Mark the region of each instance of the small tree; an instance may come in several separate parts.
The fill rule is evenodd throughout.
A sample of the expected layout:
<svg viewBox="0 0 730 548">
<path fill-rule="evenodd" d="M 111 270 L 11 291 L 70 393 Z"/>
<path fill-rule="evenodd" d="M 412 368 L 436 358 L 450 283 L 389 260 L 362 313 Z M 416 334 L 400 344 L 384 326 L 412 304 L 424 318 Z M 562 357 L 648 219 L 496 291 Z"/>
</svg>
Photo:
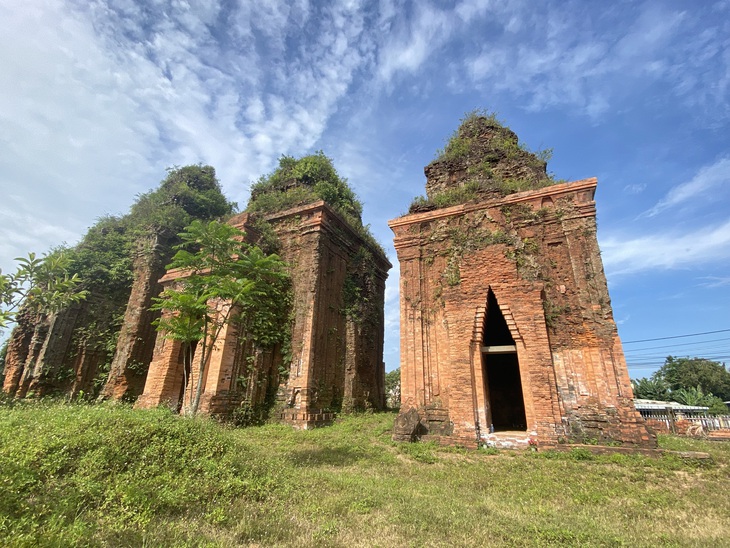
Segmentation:
<svg viewBox="0 0 730 548">
<path fill-rule="evenodd" d="M 682 388 L 673 391 L 671 395 L 673 400 L 681 404 L 692 406 L 702 406 L 706 405 L 708 398 L 712 398 L 712 394 L 707 395 L 703 393 L 701 386 L 692 387 Z"/>
<path fill-rule="evenodd" d="M 692 387 L 682 388 L 672 391 L 671 396 L 672 400 L 685 405 L 700 406 L 704 406 L 708 407 L 708 412 L 713 415 L 726 414 L 728 410 L 722 399 L 710 393 L 704 393 L 701 386 L 697 385 L 696 387 Z"/>
<path fill-rule="evenodd" d="M 59 249 L 39 258 L 33 253 L 29 253 L 27 258 L 15 258 L 19 265 L 14 273 L 4 274 L 0 271 L 0 332 L 13 321 L 20 308 L 25 307 L 37 313 L 50 313 L 55 312 L 75 302 L 85 299 L 87 292 L 80 289 L 81 280 L 78 275 L 69 276 L 70 257 L 65 249 Z"/>
<path fill-rule="evenodd" d="M 156 323 L 158 330 L 164 332 L 166 337 L 180 341 L 183 346 L 185 371 L 193 371 L 193 354 L 198 357 L 197 378 L 194 394 L 191 390 L 187 413 L 194 415 L 198 411 L 206 365 L 223 326 L 235 320 L 241 323 L 242 329 L 258 347 L 269 347 L 283 342 L 288 332 L 286 328 L 290 300 L 289 291 L 289 278 L 282 260 L 276 255 L 266 255 L 257 246 L 246 244 L 243 240 L 245 234 L 233 226 L 215 221 L 204 223 L 196 220 L 180 234 L 181 242 L 169 268 L 180 269 L 181 279 L 175 287 L 166 288 L 152 307 L 164 313 Z"/>
<path fill-rule="evenodd" d="M 385 374 L 385 390 L 387 403 L 388 407 L 394 409 L 400 407 L 401 389 L 401 372 L 399 368 Z"/>
</svg>

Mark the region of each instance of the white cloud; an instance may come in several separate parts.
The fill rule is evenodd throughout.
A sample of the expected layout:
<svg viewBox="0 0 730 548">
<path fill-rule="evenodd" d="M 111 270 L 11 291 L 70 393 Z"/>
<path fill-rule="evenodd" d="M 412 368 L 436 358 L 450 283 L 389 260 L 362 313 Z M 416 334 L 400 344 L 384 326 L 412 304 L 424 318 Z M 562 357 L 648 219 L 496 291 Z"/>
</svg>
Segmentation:
<svg viewBox="0 0 730 548">
<path fill-rule="evenodd" d="M 715 288 L 730 286 L 730 277 L 707 276 L 699 279 L 706 280 L 700 284 L 702 285 L 700 286 L 711 289 Z"/>
<path fill-rule="evenodd" d="M 629 184 L 624 187 L 624 192 L 631 194 L 640 194 L 645 190 L 647 185 L 644 183 L 635 183 L 633 184 Z"/>
<path fill-rule="evenodd" d="M 381 79 L 388 84 L 399 73 L 416 73 L 431 57 L 435 57 L 441 48 L 454 38 L 461 39 L 460 32 L 464 31 L 472 21 L 483 16 L 492 8 L 493 2 L 486 0 L 465 0 L 456 4 L 452 10 L 443 10 L 425 1 L 411 4 L 412 13 L 409 18 L 404 17 L 407 7 L 404 2 L 397 6 L 388 2 L 381 2 L 381 28 L 388 30 L 380 41 L 378 73 Z"/>
<path fill-rule="evenodd" d="M 668 88 L 685 104 L 701 108 L 708 119 L 730 112 L 726 100 L 730 85 L 730 26 L 727 8 L 719 8 L 717 28 L 707 29 L 706 12 L 683 12 L 650 3 L 628 5 L 623 9 L 588 13 L 583 3 L 557 2 L 549 4 L 505 3 L 497 5 L 489 12 L 489 22 L 499 30 L 494 39 L 483 41 L 482 49 L 464 60 L 464 78 L 488 91 L 508 93 L 524 99 L 528 110 L 535 111 L 568 106 L 594 120 L 601 119 L 627 97 L 659 83 Z"/>
<path fill-rule="evenodd" d="M 695 176 L 689 181 L 676 186 L 669 191 L 666 196 L 646 213 L 650 218 L 668 209 L 677 206 L 686 205 L 694 201 L 703 201 L 717 198 L 716 188 L 724 189 L 730 186 L 730 158 L 722 158 L 711 165 L 701 168 Z"/>
<path fill-rule="evenodd" d="M 380 52 L 379 73 L 381 78 L 386 82 L 390 81 L 397 72 L 415 72 L 430 55 L 436 49 L 448 39 L 451 32 L 452 20 L 446 13 L 436 9 L 426 3 L 420 3 L 414 6 L 415 13 L 411 19 L 400 18 L 396 21 L 395 30 L 391 32 L 390 36 L 382 46 Z"/>
<path fill-rule="evenodd" d="M 612 236 L 602 238 L 600 243 L 604 265 L 609 277 L 617 275 L 658 270 L 695 268 L 709 264 L 721 264 L 730 259 L 730 220 L 717 226 L 708 226 L 696 228 L 692 231 L 680 232 L 675 231 L 658 234 L 652 234 L 636 238 Z"/>
</svg>

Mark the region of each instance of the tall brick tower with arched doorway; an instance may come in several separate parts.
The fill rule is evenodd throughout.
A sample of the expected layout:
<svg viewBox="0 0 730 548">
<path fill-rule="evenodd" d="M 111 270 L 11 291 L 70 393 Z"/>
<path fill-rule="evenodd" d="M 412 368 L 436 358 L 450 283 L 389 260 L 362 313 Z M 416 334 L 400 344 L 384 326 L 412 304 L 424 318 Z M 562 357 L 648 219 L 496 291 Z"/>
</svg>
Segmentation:
<svg viewBox="0 0 730 548">
<path fill-rule="evenodd" d="M 401 350 L 401 414 L 396 422 L 395 439 L 436 438 L 447 443 L 517 446 L 536 440 L 544 445 L 575 441 L 650 446 L 656 443 L 633 405 L 633 393 L 611 306 L 596 235 L 595 178 L 558 184 L 547 175 L 545 161 L 519 146 L 517 136 L 491 117 L 473 115 L 466 118 L 440 157 L 426 168 L 428 197 L 416 200 L 409 214 L 391 221 L 400 268 Z"/>
</svg>

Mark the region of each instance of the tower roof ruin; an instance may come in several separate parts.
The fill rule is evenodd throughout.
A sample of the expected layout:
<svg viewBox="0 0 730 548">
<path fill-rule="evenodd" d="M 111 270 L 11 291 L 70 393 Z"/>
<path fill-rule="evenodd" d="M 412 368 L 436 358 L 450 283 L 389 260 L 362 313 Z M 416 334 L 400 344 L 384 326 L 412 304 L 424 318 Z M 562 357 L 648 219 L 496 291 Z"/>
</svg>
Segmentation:
<svg viewBox="0 0 730 548">
<path fill-rule="evenodd" d="M 551 151 L 532 152 L 520 143 L 516 134 L 497 120 L 494 115 L 475 112 L 467 115 L 434 161 L 425 167 L 427 199 L 417 199 L 411 207 L 410 213 L 422 212 L 467 202 L 502 197 L 516 192 L 539 189 L 555 183 L 554 179 L 548 174 L 546 161 Z"/>
</svg>

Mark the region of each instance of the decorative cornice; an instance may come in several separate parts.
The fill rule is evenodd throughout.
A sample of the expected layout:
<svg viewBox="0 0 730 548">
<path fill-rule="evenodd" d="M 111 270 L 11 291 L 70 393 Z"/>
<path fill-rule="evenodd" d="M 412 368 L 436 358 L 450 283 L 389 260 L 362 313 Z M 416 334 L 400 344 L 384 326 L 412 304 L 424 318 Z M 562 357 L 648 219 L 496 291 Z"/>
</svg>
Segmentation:
<svg viewBox="0 0 730 548">
<path fill-rule="evenodd" d="M 593 198 L 597 184 L 597 178 L 593 177 L 576 181 L 552 185 L 541 189 L 520 192 L 497 199 L 486 200 L 481 202 L 462 204 L 432 211 L 407 215 L 392 220 L 387 223 L 391 229 L 416 223 L 459 215 L 482 209 L 504 205 L 537 201 L 545 198 L 558 199 L 566 195 L 586 191 L 590 192 L 590 197 L 583 205 L 594 205 Z"/>
</svg>

